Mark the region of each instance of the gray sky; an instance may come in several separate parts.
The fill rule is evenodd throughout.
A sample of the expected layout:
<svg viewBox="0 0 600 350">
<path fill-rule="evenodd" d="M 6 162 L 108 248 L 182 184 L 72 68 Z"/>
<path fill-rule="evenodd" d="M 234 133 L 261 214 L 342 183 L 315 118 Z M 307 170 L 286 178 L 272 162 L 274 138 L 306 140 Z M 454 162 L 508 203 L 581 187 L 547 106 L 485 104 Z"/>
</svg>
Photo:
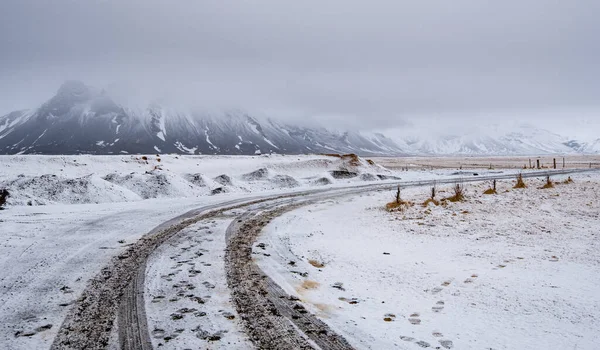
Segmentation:
<svg viewBox="0 0 600 350">
<path fill-rule="evenodd" d="M 484 1 L 480 0 L 366 1 L 333 0 L 307 1 L 264 0 L 260 1 L 143 0 L 1 0 L 0 5 L 0 114 L 16 109 L 33 107 L 49 98 L 65 79 L 77 79 L 92 85 L 120 92 L 123 98 L 140 103 L 159 98 L 174 105 L 213 108 L 239 108 L 285 118 L 314 118 L 331 124 L 343 122 L 353 126 L 383 129 L 435 120 L 438 126 L 458 119 L 485 124 L 490 116 L 546 123 L 556 130 L 573 127 L 572 120 L 600 120 L 600 20 L 600 0 L 522 0 Z"/>
</svg>

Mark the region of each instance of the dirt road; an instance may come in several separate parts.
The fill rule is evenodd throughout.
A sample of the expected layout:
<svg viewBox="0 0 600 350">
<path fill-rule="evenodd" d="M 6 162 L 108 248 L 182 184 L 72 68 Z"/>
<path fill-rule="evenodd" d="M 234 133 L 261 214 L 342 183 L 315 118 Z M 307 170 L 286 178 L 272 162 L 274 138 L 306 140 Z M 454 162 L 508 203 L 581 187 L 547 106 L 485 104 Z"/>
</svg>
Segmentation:
<svg viewBox="0 0 600 350">
<path fill-rule="evenodd" d="M 394 189 L 399 183 L 386 183 L 338 188 L 320 189 L 273 196 L 259 196 L 249 199 L 225 202 L 192 210 L 157 227 L 140 239 L 125 252 L 117 256 L 95 277 L 91 280 L 63 323 L 52 345 L 51 349 L 103 349 L 108 347 L 117 325 L 119 345 L 122 349 L 152 349 L 145 314 L 143 296 L 144 277 L 147 259 L 152 251 L 186 227 L 201 220 L 213 217 L 236 208 L 248 208 L 247 213 L 233 221 L 227 230 L 228 246 L 226 254 L 226 263 L 228 282 L 236 306 L 250 337 L 257 347 L 264 348 L 306 349 L 317 347 L 323 349 L 347 349 L 352 347 L 343 338 L 333 332 L 321 321 L 307 311 L 260 270 L 252 261 L 250 256 L 252 246 L 261 229 L 269 220 L 286 211 L 326 198 L 344 196 L 362 192 Z M 527 172 L 523 177 L 533 177 L 591 171 L 586 169 L 548 172 Z M 469 182 L 511 178 L 515 175 L 501 175 L 485 177 L 474 176 L 459 181 Z M 403 187 L 432 185 L 433 181 L 399 182 Z M 455 183 L 458 179 L 448 179 L 437 183 Z"/>
</svg>

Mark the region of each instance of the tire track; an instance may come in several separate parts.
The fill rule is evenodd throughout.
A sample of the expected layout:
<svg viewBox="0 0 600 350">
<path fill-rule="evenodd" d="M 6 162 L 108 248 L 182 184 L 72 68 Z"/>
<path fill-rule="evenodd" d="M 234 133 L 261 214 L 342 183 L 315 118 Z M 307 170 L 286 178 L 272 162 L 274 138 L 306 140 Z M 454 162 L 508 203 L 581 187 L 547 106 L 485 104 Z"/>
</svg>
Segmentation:
<svg viewBox="0 0 600 350">
<path fill-rule="evenodd" d="M 225 263 L 228 285 L 232 291 L 232 299 L 242 320 L 250 338 L 259 349 L 312 349 L 316 347 L 325 350 L 331 350 L 354 349 L 347 340 L 330 329 L 328 325 L 309 312 L 299 303 L 297 298 L 289 295 L 257 266 L 252 258 L 252 246 L 263 228 L 269 221 L 285 212 L 313 202 L 310 200 L 299 203 L 294 203 L 275 209 L 256 208 L 253 212 L 245 214 L 232 223 L 227 230 L 227 246 L 225 258 Z"/>
</svg>

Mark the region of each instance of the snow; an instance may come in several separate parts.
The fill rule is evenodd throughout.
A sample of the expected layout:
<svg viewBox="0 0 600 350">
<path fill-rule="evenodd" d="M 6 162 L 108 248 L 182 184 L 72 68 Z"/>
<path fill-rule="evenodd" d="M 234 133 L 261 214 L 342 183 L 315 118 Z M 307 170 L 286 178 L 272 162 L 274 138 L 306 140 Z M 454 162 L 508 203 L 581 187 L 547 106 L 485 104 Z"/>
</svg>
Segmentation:
<svg viewBox="0 0 600 350">
<path fill-rule="evenodd" d="M 159 148 L 156 146 L 152 147 L 158 152 L 160 153 L 161 152 L 160 148 Z"/>
<path fill-rule="evenodd" d="M 469 201 L 446 207 L 412 208 L 404 215 L 380 210 L 384 203 L 390 201 L 393 193 L 373 192 L 361 196 L 324 201 L 292 211 L 272 221 L 259 239 L 268 243 L 271 257 L 260 255 L 258 262 L 285 290 L 299 295 L 309 308 L 360 349 L 417 348 L 401 336 L 438 345 L 440 339 L 452 341 L 455 348 L 567 348 L 592 349 L 598 340 L 600 283 L 597 239 L 600 177 L 591 174 L 574 176 L 575 183 L 543 191 L 530 179 L 531 188 L 485 197 L 479 194 L 484 187 L 469 185 Z M 331 171 L 346 168 L 361 175 L 399 176 L 404 181 L 459 178 L 456 169 L 396 171 L 359 159 L 356 166 L 341 158 L 316 155 L 212 156 L 182 155 L 30 156 L 0 156 L 0 187 L 10 191 L 7 209 L 0 212 L 0 349 L 48 349 L 72 302 L 78 298 L 89 280 L 113 257 L 159 224 L 197 207 L 262 196 L 289 193 L 315 188 L 322 177 L 328 180 L 331 188 L 366 185 L 359 175 L 349 179 L 333 179 Z M 249 349 L 227 290 L 223 264 L 226 227 L 240 211 L 192 225 L 152 254 L 147 266 L 146 302 L 149 330 L 164 330 L 164 336 L 152 339 L 154 347 L 174 348 Z M 206 301 L 199 307 L 189 298 L 153 302 L 155 295 L 173 299 L 186 282 L 197 286 L 192 293 Z M 303 278 L 290 273 L 289 260 L 297 261 L 295 269 L 309 272 L 309 279 L 321 284 L 315 289 L 302 288 Z M 403 190 L 403 197 L 411 200 L 424 199 L 428 188 Z M 170 317 L 184 308 L 194 308 L 208 315 L 185 314 L 181 322 Z M 222 342 L 205 342 L 196 335 L 220 333 Z M 478 169 L 479 174 L 515 173 L 518 169 L 487 171 Z M 422 324 L 415 326 L 406 321 L 414 311 Z M 310 258 L 326 264 L 320 270 L 308 264 Z M 214 179 L 226 174 L 232 182 L 225 185 Z M 431 309 L 443 300 L 445 308 L 436 314 Z M 388 312 L 396 315 L 393 322 L 382 321 Z M 439 292 L 430 294 L 446 280 L 450 283 Z M 36 331 L 35 335 L 15 337 L 15 333 Z M 329 287 L 336 282 L 343 283 L 344 291 Z M 224 194 L 210 195 L 215 188 L 224 188 Z M 247 176 L 259 169 L 264 176 Z M 501 190 L 507 189 L 508 181 L 499 183 Z M 443 333 L 439 340 L 432 334 Z M 189 272 L 193 267 L 202 273 Z M 164 343 L 165 336 L 174 338 Z"/>
<path fill-rule="evenodd" d="M 207 127 L 205 130 L 206 142 L 214 149 L 218 149 L 218 147 L 213 144 L 210 140 L 208 132 L 209 132 L 209 130 Z"/>
<path fill-rule="evenodd" d="M 162 132 L 158 132 L 156 135 L 157 137 L 163 141 L 165 141 L 165 136 L 163 132 L 161 131 Z"/>
<path fill-rule="evenodd" d="M 71 304 L 85 288 L 86 282 L 105 266 L 111 257 L 124 251 L 128 245 L 159 224 L 193 208 L 234 197 L 223 195 L 223 197 L 204 197 L 192 199 L 149 200 L 141 202 L 129 203 L 54 205 L 38 207 L 17 207 L 0 212 L 0 318 L 0 349 L 40 349 L 49 347 Z M 50 329 L 29 337 L 15 337 L 16 331 L 27 332 L 48 324 L 53 325 Z"/>
<path fill-rule="evenodd" d="M 171 349 L 198 348 L 201 344 L 203 349 L 245 349 L 252 348 L 251 343 L 244 334 L 242 326 L 230 298 L 231 297 L 226 281 L 224 261 L 225 236 L 217 232 L 225 232 L 230 220 L 221 219 L 203 221 L 187 228 L 179 235 L 157 249 L 150 257 L 147 267 L 145 299 L 149 327 L 153 334 L 152 340 L 154 348 Z M 209 336 L 220 336 L 219 342 L 206 339 L 198 339 Z M 181 316 L 181 319 L 173 319 L 173 315 Z M 164 337 L 171 337 L 170 341 L 165 341 Z M 201 299 L 203 303 L 199 303 L 197 298 Z"/>
<path fill-rule="evenodd" d="M 347 167 L 346 161 L 336 157 L 320 156 L 294 156 L 274 155 L 256 156 L 150 155 L 146 156 L 124 155 L 100 156 L 87 155 L 73 156 L 0 156 L 0 187 L 8 189 L 11 193 L 8 202 L 9 206 L 32 205 L 122 202 L 127 201 L 138 201 L 150 198 L 165 198 L 194 197 L 211 195 L 212 190 L 224 186 L 211 179 L 224 174 L 230 177 L 234 183 L 225 186 L 227 191 L 242 193 L 284 189 L 291 183 L 297 183 L 299 189 L 313 188 L 315 180 L 324 177 L 330 178 L 333 187 L 363 182 L 359 177 L 348 179 L 333 179 L 328 172 Z M 424 177 L 446 176 L 450 172 L 397 173 L 362 161 L 354 171 L 360 173 L 396 175 L 406 179 L 417 176 Z M 258 181 L 245 179 L 244 175 L 263 168 L 269 169 L 269 177 Z M 202 176 L 204 185 L 200 186 L 190 180 L 190 176 Z M 291 177 L 285 184 L 279 181 L 282 177 Z"/>
<path fill-rule="evenodd" d="M 247 120 L 246 122 L 247 124 L 250 128 L 255 134 L 259 135 L 261 134 L 259 130 L 258 129 L 257 125 L 255 123 L 251 123 L 251 122 Z"/>
<path fill-rule="evenodd" d="M 179 141 L 177 141 L 174 145 L 181 151 L 190 154 L 195 154 L 195 153 L 198 149 L 198 147 L 189 148 Z"/>
<path fill-rule="evenodd" d="M 432 348 L 451 346 L 457 349 L 596 349 L 600 336 L 600 263 L 598 238 L 600 203 L 600 175 L 574 175 L 575 184 L 558 184 L 555 189 L 539 190 L 542 180 L 528 180 L 529 189 L 513 191 L 511 181 L 499 181 L 499 195 L 482 195 L 488 184 L 468 185 L 468 201 L 441 207 L 416 205 L 403 213 L 382 210 L 385 203 L 393 200 L 393 192 L 375 192 L 358 196 L 325 201 L 295 210 L 275 219 L 267 226 L 259 240 L 267 244 L 268 257 L 256 254 L 260 267 L 287 291 L 300 297 L 306 306 L 359 349 L 412 349 L 428 343 Z M 404 200 L 422 202 L 428 195 L 428 188 L 405 189 L 402 193 Z M 439 187 L 440 196 L 448 196 L 449 188 Z M 309 259 L 325 264 L 320 268 L 311 266 Z M 307 280 L 315 282 L 316 288 L 302 283 Z M 309 273 L 303 278 L 291 270 Z"/>
<path fill-rule="evenodd" d="M 278 147 L 265 137 L 263 138 L 265 142 L 266 142 L 270 145 L 278 149 L 280 148 Z"/>
</svg>

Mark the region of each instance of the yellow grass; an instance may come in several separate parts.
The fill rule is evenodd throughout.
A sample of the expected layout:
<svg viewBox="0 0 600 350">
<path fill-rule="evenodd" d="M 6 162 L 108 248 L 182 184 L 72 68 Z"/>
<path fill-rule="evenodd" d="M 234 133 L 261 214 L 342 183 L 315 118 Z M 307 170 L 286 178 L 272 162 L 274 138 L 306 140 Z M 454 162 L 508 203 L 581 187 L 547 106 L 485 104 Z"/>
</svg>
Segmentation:
<svg viewBox="0 0 600 350">
<path fill-rule="evenodd" d="M 301 286 L 302 288 L 307 290 L 314 289 L 318 288 L 320 285 L 318 282 L 309 280 L 304 280 Z"/>
<path fill-rule="evenodd" d="M 436 200 L 431 198 L 429 198 L 422 204 L 424 208 L 425 207 L 429 206 L 430 203 L 432 203 L 437 206 L 441 205 L 440 204 L 439 201 Z"/>
<path fill-rule="evenodd" d="M 315 267 L 318 268 L 323 268 L 325 265 L 323 263 L 316 261 L 318 260 L 314 260 L 310 259 L 312 260 L 308 260 L 309 264 L 310 264 Z"/>
</svg>

